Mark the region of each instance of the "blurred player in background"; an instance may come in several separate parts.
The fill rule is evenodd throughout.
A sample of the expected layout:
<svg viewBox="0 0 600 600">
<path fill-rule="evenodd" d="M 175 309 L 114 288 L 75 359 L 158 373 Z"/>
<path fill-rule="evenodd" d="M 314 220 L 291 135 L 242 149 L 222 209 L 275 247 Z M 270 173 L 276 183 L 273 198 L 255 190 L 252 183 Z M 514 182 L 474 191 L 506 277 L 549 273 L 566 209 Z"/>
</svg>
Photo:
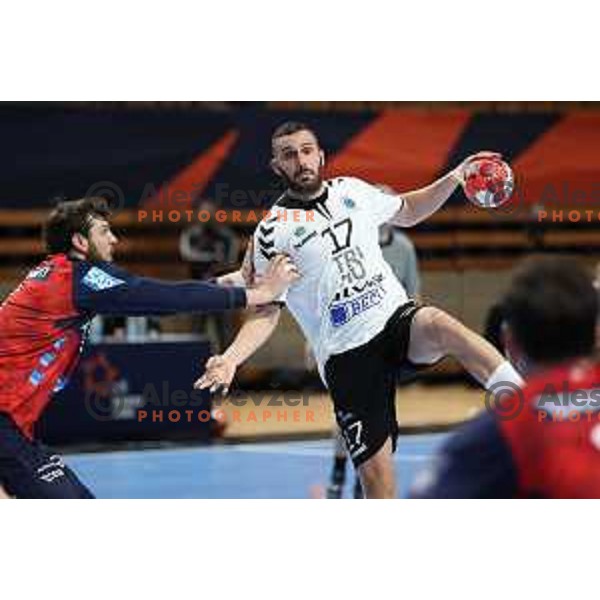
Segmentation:
<svg viewBox="0 0 600 600">
<path fill-rule="evenodd" d="M 509 355 L 523 370 L 527 383 L 523 390 L 502 401 L 494 410 L 484 413 L 458 430 L 445 444 L 431 468 L 418 478 L 412 495 L 429 498 L 499 498 L 522 497 L 565 498 L 600 498 L 600 368 L 594 356 L 596 326 L 598 315 L 598 296 L 589 274 L 573 259 L 545 257 L 528 259 L 517 271 L 503 303 L 505 314 L 504 336 Z"/>
<path fill-rule="evenodd" d="M 272 168 L 287 183 L 287 190 L 272 209 L 273 214 L 261 222 L 254 234 L 254 265 L 259 276 L 277 251 L 288 254 L 302 273 L 302 277 L 281 300 L 286 302 L 314 351 L 320 373 L 332 396 L 336 418 L 355 466 L 359 472 L 365 496 L 369 498 L 395 498 L 395 476 L 392 454 L 395 449 L 398 431 L 395 410 L 395 375 L 399 365 L 432 364 L 449 354 L 454 357 L 487 389 L 505 380 L 521 382 L 520 377 L 504 357 L 485 340 L 439 309 L 420 305 L 410 299 L 384 259 L 378 241 L 378 227 L 387 222 L 403 227 L 416 225 L 438 210 L 464 180 L 465 168 L 474 158 L 498 155 L 483 152 L 468 158 L 455 169 L 427 187 L 400 195 L 388 194 L 358 179 L 346 177 L 323 181 L 324 155 L 314 131 L 301 123 L 286 123 L 277 129 L 272 138 Z M 252 312 L 233 343 L 221 356 L 212 357 L 207 363 L 207 372 L 195 383 L 199 388 L 228 389 L 238 367 L 266 342 L 276 327 L 282 306 L 275 306 Z"/>
<path fill-rule="evenodd" d="M 132 275 L 112 263 L 117 240 L 109 225 L 110 210 L 102 197 L 60 203 L 50 215 L 45 227 L 45 238 L 49 257 L 32 270 L 0 307 L 0 482 L 10 495 L 26 498 L 91 498 L 92 494 L 58 456 L 34 439 L 34 425 L 55 392 L 63 388 L 76 365 L 87 335 L 91 319 L 97 314 L 112 315 L 161 315 L 179 312 L 218 311 L 268 304 L 297 279 L 297 272 L 286 257 L 278 256 L 271 261 L 265 277 L 255 288 L 227 287 L 199 282 L 167 282 Z"/>
<path fill-rule="evenodd" d="M 379 242 L 382 252 L 384 258 L 391 268 L 395 276 L 402 284 L 410 299 L 417 299 L 420 292 L 420 278 L 416 251 L 414 245 L 408 236 L 400 230 L 386 223 L 379 228 Z"/>
<path fill-rule="evenodd" d="M 213 201 L 202 200 L 198 206 L 198 211 L 209 217 L 203 222 L 193 224 L 181 231 L 179 248 L 181 258 L 189 264 L 192 278 L 203 281 L 208 280 L 218 273 L 231 269 L 231 265 L 235 265 L 239 261 L 240 242 L 235 231 L 223 223 L 218 223 L 214 217 L 217 210 L 217 205 Z M 193 328 L 196 332 L 207 335 L 214 347 L 223 349 L 226 343 L 228 326 L 226 322 L 227 316 L 222 313 L 201 314 L 193 317 Z"/>
<path fill-rule="evenodd" d="M 395 276 L 402 285 L 410 299 L 417 299 L 420 291 L 420 279 L 416 251 L 414 245 L 408 236 L 398 229 L 385 222 L 379 229 L 379 242 L 384 258 L 391 268 Z M 336 427 L 334 438 L 334 462 L 330 477 L 330 481 L 326 491 L 326 498 L 331 499 L 340 499 L 343 494 L 343 490 L 346 478 L 347 455 L 346 446 L 340 430 Z M 360 478 L 356 476 L 352 495 L 357 499 L 363 497 L 362 487 L 360 483 Z M 387 193 L 394 193 L 392 189 L 387 186 L 380 186 L 378 188 Z"/>
</svg>

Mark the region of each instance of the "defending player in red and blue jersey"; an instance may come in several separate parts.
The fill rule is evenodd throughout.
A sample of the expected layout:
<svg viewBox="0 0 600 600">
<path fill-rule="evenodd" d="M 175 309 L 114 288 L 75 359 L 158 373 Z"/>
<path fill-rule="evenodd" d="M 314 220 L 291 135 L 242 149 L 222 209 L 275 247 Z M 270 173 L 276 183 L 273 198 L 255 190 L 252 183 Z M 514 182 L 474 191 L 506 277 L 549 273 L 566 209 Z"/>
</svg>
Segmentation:
<svg viewBox="0 0 600 600">
<path fill-rule="evenodd" d="M 279 256 L 272 261 L 268 275 L 255 288 L 230 287 L 201 282 L 169 282 L 135 276 L 113 264 L 113 250 L 118 241 L 109 224 L 110 210 L 102 197 L 62 202 L 51 214 L 45 226 L 45 239 L 49 257 L 32 270 L 0 307 L 0 483 L 10 495 L 28 498 L 78 498 L 93 497 L 61 459 L 32 438 L 34 425 L 55 392 L 63 388 L 77 364 L 91 320 L 96 314 L 113 315 L 162 315 L 183 312 L 222 311 L 267 304 L 280 295 L 299 276 L 287 257 Z"/>
<path fill-rule="evenodd" d="M 598 310 L 598 297 L 589 275 L 574 260 L 548 257 L 528 260 L 517 273 L 503 302 L 505 314 L 505 336 L 507 351 L 526 376 L 526 386 L 478 418 L 464 426 L 445 444 L 431 469 L 423 474 L 413 491 L 414 496 L 433 498 L 499 498 L 522 497 L 553 498 L 600 498 L 600 367 L 593 358 Z"/>
</svg>

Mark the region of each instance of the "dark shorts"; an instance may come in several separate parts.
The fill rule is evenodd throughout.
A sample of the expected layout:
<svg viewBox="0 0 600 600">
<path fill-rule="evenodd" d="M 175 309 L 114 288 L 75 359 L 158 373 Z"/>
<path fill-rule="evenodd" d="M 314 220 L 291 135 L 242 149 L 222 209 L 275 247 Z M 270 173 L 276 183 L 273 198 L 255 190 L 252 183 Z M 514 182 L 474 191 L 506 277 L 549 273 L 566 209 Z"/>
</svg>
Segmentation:
<svg viewBox="0 0 600 600">
<path fill-rule="evenodd" d="M 65 465 L 61 457 L 48 449 L 38 442 L 29 440 L 16 426 L 13 420 L 9 416 L 0 413 L 0 483 L 8 494 L 20 498 L 38 499 L 45 498 L 70 499 L 89 499 L 94 497 L 84 484 L 80 481 L 70 468 Z"/>
<path fill-rule="evenodd" d="M 399 369 L 405 374 L 418 368 L 408 360 L 411 322 L 417 311 L 424 306 L 411 301 L 399 308 L 390 318 L 381 332 L 366 344 L 337 355 L 332 355 L 325 364 L 325 376 L 334 405 L 335 415 L 354 465 L 358 466 L 376 454 L 390 437 L 395 452 L 398 430 L 395 405 L 396 380 Z"/>
</svg>

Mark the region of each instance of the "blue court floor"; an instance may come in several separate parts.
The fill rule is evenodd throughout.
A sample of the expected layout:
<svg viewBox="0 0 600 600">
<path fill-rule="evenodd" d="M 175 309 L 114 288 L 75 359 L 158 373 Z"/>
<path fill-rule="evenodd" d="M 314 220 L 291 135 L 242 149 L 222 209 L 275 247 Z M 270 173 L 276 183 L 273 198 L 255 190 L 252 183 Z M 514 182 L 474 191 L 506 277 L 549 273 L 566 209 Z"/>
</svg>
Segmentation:
<svg viewBox="0 0 600 600">
<path fill-rule="evenodd" d="M 328 440 L 292 442 L 252 443 L 198 447 L 142 450 L 68 455 L 64 458 L 98 498 L 304 498 L 317 497 L 327 483 L 332 464 L 333 441 Z M 401 495 L 406 495 L 416 473 L 426 465 L 446 434 L 406 435 L 400 437 L 395 460 Z M 346 496 L 350 496 L 354 474 L 348 468 Z"/>
</svg>

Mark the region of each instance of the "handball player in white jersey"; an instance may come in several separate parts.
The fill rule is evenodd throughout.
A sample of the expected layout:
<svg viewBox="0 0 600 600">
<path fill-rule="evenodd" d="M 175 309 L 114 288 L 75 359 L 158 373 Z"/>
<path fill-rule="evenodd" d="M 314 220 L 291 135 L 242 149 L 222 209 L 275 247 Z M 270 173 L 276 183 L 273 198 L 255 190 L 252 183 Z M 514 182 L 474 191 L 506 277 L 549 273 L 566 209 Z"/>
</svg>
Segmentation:
<svg viewBox="0 0 600 600">
<path fill-rule="evenodd" d="M 354 177 L 337 177 L 326 182 L 323 178 L 325 157 L 315 133 L 302 123 L 288 122 L 277 128 L 272 137 L 272 169 L 287 183 L 287 189 L 255 231 L 251 251 L 256 276 L 265 272 L 270 259 L 277 253 L 288 254 L 302 276 L 276 304 L 251 312 L 231 346 L 221 355 L 208 360 L 205 374 L 196 383 L 197 387 L 227 391 L 238 367 L 269 339 L 278 322 L 282 306 L 286 305 L 298 323 L 312 348 L 321 376 L 333 399 L 335 416 L 360 477 L 366 498 L 390 498 L 396 495 L 393 458 L 398 432 L 395 410 L 395 377 L 398 366 L 429 365 L 448 355 L 452 356 L 485 387 L 496 389 L 499 382 L 521 383 L 521 378 L 501 354 L 484 339 L 438 308 L 418 304 L 409 298 L 382 255 L 378 240 L 379 225 L 388 222 L 404 228 L 416 225 L 438 210 L 462 182 L 466 164 L 475 158 L 495 155 L 491 153 L 479 153 L 468 158 L 456 168 L 427 187 L 397 195 L 385 193 L 376 187 Z"/>
</svg>

